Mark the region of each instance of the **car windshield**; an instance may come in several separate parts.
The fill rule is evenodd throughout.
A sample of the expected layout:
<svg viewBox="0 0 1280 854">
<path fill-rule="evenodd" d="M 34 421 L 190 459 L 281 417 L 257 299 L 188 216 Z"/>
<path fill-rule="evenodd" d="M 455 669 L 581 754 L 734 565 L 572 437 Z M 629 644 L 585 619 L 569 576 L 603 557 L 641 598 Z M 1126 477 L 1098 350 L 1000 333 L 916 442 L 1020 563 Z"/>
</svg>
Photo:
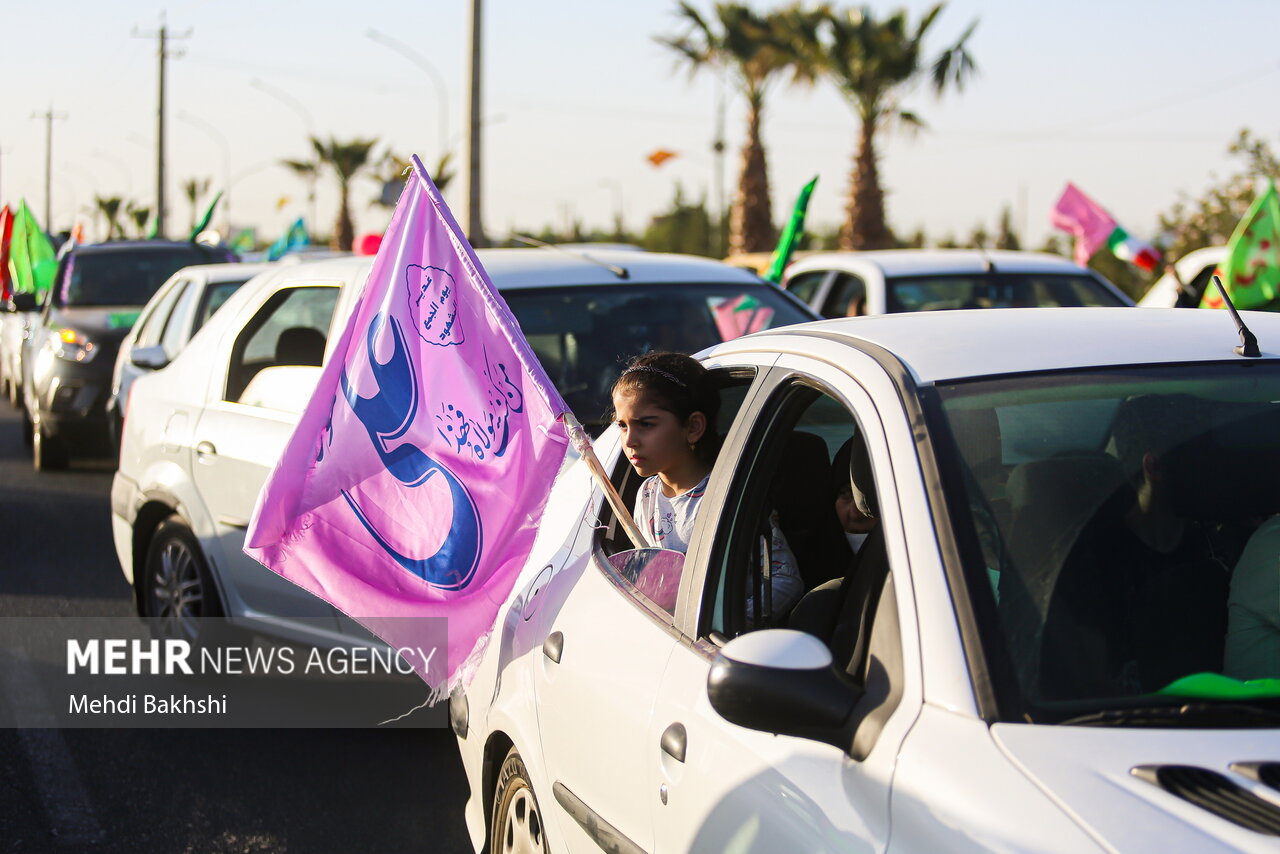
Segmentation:
<svg viewBox="0 0 1280 854">
<path fill-rule="evenodd" d="M 55 305 L 75 307 L 113 306 L 143 306 L 172 274 L 183 267 L 233 259 L 220 255 L 213 257 L 204 247 L 125 248 L 96 252 L 74 252 L 65 258 L 55 293 Z"/>
<path fill-rule="evenodd" d="M 814 319 L 772 286 L 735 283 L 666 283 L 662 284 L 584 286 L 506 290 L 502 294 L 536 354 L 567 403 L 582 422 L 600 426 L 607 422 L 611 387 L 629 358 L 653 350 L 691 353 L 750 332 Z"/>
<path fill-rule="evenodd" d="M 886 281 L 887 311 L 891 313 L 948 309 L 1073 306 L 1120 306 L 1126 304 L 1096 279 L 1088 275 L 1025 273 L 977 273 L 973 274 L 890 277 Z"/>
<path fill-rule="evenodd" d="M 959 452 L 958 480 L 950 492 L 974 608 L 988 654 L 997 656 L 1025 714 L 1063 721 L 1084 709 L 1114 709 L 1146 699 L 1228 699 L 1248 690 L 1274 699 L 1280 690 L 1280 677 L 1280 506 L 1280 364 L 1241 361 L 1229 364 L 1060 373 L 940 385 L 943 412 Z"/>
</svg>

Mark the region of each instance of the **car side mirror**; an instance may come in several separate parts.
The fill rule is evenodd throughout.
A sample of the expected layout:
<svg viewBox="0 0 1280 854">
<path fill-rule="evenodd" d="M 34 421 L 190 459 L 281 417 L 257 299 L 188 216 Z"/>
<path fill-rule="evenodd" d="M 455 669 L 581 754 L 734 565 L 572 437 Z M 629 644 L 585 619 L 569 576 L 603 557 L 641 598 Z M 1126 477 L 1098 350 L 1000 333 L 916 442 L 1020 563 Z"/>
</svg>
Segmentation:
<svg viewBox="0 0 1280 854">
<path fill-rule="evenodd" d="M 35 294 L 23 292 L 25 293 L 13 293 L 10 303 L 13 307 L 7 310 L 17 312 L 32 312 L 38 310 L 38 306 Z"/>
<path fill-rule="evenodd" d="M 130 362 L 138 367 L 154 370 L 164 367 L 170 362 L 162 345 L 150 345 L 141 347 L 134 347 L 130 353 Z"/>
<path fill-rule="evenodd" d="M 851 734 L 848 727 L 855 705 L 862 695 L 861 689 L 834 667 L 830 651 L 820 639 L 805 632 L 787 629 L 768 629 L 745 634 L 726 644 L 712 663 L 708 678 L 708 695 L 711 707 L 727 721 L 749 729 L 816 740 L 848 750 Z"/>
</svg>

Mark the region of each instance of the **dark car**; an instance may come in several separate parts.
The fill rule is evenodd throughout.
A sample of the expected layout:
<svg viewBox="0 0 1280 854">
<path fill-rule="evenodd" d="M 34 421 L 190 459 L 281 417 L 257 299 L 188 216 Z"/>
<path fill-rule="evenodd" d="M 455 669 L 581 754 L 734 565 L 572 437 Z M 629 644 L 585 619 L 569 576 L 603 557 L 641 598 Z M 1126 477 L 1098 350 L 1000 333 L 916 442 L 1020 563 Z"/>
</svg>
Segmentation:
<svg viewBox="0 0 1280 854">
<path fill-rule="evenodd" d="M 65 468 L 69 454 L 80 456 L 108 455 L 111 451 L 105 406 L 110 391 L 111 375 L 118 348 L 152 295 L 176 270 L 188 266 L 238 260 L 228 249 L 187 242 L 149 241 L 124 241 L 75 247 L 61 258 L 53 286 L 49 291 L 23 355 L 24 401 L 29 419 L 35 469 Z"/>
</svg>

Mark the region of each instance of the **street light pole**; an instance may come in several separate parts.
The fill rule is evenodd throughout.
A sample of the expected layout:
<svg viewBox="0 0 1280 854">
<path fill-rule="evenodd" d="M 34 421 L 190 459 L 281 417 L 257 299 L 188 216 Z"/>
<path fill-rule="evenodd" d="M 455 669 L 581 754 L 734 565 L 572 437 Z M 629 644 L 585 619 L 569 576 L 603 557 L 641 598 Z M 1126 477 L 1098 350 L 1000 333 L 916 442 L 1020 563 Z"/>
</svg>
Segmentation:
<svg viewBox="0 0 1280 854">
<path fill-rule="evenodd" d="M 436 89 L 438 116 L 439 157 L 443 157 L 447 152 L 448 142 L 448 109 L 447 86 L 438 69 L 419 53 L 400 41 L 371 28 L 366 33 L 367 37 L 388 47 L 400 54 L 427 72 Z"/>
<path fill-rule="evenodd" d="M 156 236 L 161 238 L 165 236 L 167 215 L 165 187 L 166 181 L 166 71 L 168 58 L 180 56 L 176 51 L 171 51 L 168 47 L 168 41 L 172 39 L 184 39 L 190 36 L 190 30 L 180 35 L 169 34 L 163 13 L 158 33 L 150 34 L 140 33 L 135 29 L 134 35 L 138 37 L 157 38 L 158 76 L 157 134 L 156 145 L 157 170 L 156 189 Z"/>
<path fill-rule="evenodd" d="M 467 230 L 467 236 L 472 245 L 478 248 L 486 245 L 482 222 L 482 175 L 481 166 L 482 150 L 481 127 L 482 11 L 482 0 L 470 0 L 470 40 L 467 109 L 468 136 L 466 150 L 464 175 L 467 185 L 465 203 L 467 208 L 464 220 Z"/>
<path fill-rule="evenodd" d="M 307 132 L 309 141 L 317 139 L 314 121 L 310 113 L 298 100 L 282 90 L 265 82 L 259 78 L 253 78 L 249 84 L 273 97 L 294 111 L 301 119 Z M 319 163 L 317 162 L 308 180 L 308 222 L 311 229 L 316 229 L 316 186 Z"/>
<path fill-rule="evenodd" d="M 44 119 L 46 123 L 45 203 L 44 214 L 44 228 L 49 233 L 53 233 L 51 218 L 52 154 L 52 124 L 55 119 L 65 119 L 67 114 L 55 114 L 51 105 L 46 112 L 31 115 L 33 119 Z"/>
<path fill-rule="evenodd" d="M 230 146 L 225 136 L 212 124 L 181 109 L 178 114 L 180 119 L 205 131 L 215 142 L 221 146 L 223 153 L 223 169 L 224 177 L 222 205 L 223 213 L 222 218 L 226 240 L 230 239 L 231 174 L 230 167 Z"/>
</svg>

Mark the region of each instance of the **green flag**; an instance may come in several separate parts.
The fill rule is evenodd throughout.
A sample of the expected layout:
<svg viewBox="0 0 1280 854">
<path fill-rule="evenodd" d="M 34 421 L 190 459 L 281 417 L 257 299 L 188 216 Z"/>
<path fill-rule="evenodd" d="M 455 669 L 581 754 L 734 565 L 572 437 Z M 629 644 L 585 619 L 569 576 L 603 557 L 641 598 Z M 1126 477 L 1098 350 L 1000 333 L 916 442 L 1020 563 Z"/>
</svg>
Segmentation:
<svg viewBox="0 0 1280 854">
<path fill-rule="evenodd" d="M 1280 200 L 1273 180 L 1269 180 L 1266 189 L 1252 204 L 1230 239 L 1226 258 L 1220 266 L 1218 272 L 1233 303 L 1239 309 L 1263 308 L 1275 300 L 1280 290 Z M 1201 308 L 1223 308 L 1225 304 L 1216 289 L 1210 285 L 1205 291 L 1201 303 Z"/>
<path fill-rule="evenodd" d="M 781 283 L 783 273 L 797 244 L 803 236 L 805 218 L 809 201 L 819 177 L 815 176 L 801 191 L 798 197 L 790 219 L 785 227 L 773 256 L 770 268 L 764 276 L 766 280 L 776 283 Z"/>
<path fill-rule="evenodd" d="M 238 233 L 230 240 L 229 247 L 238 254 L 243 254 L 252 250 L 256 244 L 256 231 L 252 228 L 245 228 Z"/>
<path fill-rule="evenodd" d="M 222 191 L 219 191 L 212 200 L 201 219 L 192 230 L 189 238 L 189 242 L 194 242 L 197 238 L 208 226 L 213 216 L 216 206 L 222 195 Z"/>
<path fill-rule="evenodd" d="M 9 261 L 14 293 L 31 293 L 41 299 L 52 283 L 56 269 L 56 252 L 50 239 L 39 227 L 24 199 L 15 216 L 11 240 Z"/>
</svg>

